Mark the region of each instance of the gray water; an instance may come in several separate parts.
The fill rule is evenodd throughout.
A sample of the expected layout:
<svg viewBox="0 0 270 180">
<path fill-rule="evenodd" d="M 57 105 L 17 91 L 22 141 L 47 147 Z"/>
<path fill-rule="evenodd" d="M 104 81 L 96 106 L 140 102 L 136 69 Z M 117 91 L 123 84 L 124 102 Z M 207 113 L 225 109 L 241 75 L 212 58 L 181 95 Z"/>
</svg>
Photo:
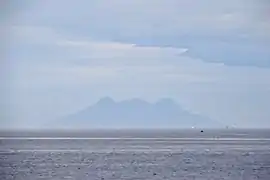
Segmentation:
<svg viewBox="0 0 270 180">
<path fill-rule="evenodd" d="M 116 180 L 123 179 L 142 180 L 169 179 L 173 180 L 186 179 L 211 180 L 209 179 L 248 180 L 257 179 L 270 180 L 270 130 L 206 130 L 202 133 L 198 130 L 160 130 L 158 131 L 134 130 L 119 131 L 61 132 L 57 131 L 51 132 L 0 132 L 0 180 L 16 179 L 27 180 L 46 179 L 107 180 Z"/>
</svg>

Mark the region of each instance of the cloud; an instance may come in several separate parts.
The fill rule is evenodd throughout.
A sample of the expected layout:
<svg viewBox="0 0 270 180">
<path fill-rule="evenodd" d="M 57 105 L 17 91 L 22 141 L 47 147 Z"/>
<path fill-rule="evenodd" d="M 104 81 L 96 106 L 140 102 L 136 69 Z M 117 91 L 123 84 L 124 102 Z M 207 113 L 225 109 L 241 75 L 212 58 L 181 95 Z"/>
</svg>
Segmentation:
<svg viewBox="0 0 270 180">
<path fill-rule="evenodd" d="M 35 44 L 45 44 L 52 43 L 52 41 L 57 41 L 60 35 L 55 31 L 55 29 L 49 27 L 35 26 L 8 26 L 9 35 L 11 38 L 11 42 L 16 43 L 21 43 L 26 44 L 24 43 Z"/>
<path fill-rule="evenodd" d="M 64 83 L 88 83 L 87 79 L 94 83 L 116 81 L 128 83 L 130 77 L 141 76 L 146 76 L 139 81 L 153 82 L 177 83 L 219 83 L 242 84 L 263 83 L 268 84 L 268 70 L 263 70 L 255 68 L 226 68 L 223 63 L 215 64 L 204 63 L 202 59 L 194 58 L 187 47 L 181 47 L 143 46 L 135 44 L 125 43 L 114 41 L 96 40 L 89 37 L 84 39 L 59 33 L 52 28 L 40 27 L 15 26 L 13 33 L 21 37 L 19 43 L 24 47 L 29 45 L 29 49 L 36 48 L 38 53 L 32 52 L 33 59 L 26 56 L 25 61 L 21 62 L 21 56 L 16 62 L 18 68 L 17 75 L 22 77 L 31 82 L 55 82 L 56 85 L 59 80 L 61 86 Z M 34 80 L 39 76 L 33 76 L 33 73 L 46 78 L 40 81 L 40 79 Z M 249 75 L 256 72 L 255 76 Z M 235 56 L 228 56 L 235 59 Z M 77 82 L 75 79 L 82 80 Z M 46 54 L 52 54 L 48 57 Z M 248 44 L 246 48 L 250 48 Z M 45 79 L 49 77 L 47 81 Z"/>
<path fill-rule="evenodd" d="M 269 55 L 269 20 L 265 14 L 269 4 L 250 0 L 226 1 L 209 0 L 205 1 L 171 0 L 127 1 L 123 0 L 107 1 L 102 0 L 92 1 L 55 1 L 49 0 L 45 2 L 28 3 L 23 6 L 16 6 L 16 13 L 11 13 L 3 24 L 5 36 L 8 40 L 5 67 L 4 78 L 5 91 L 1 96 L 10 97 L 11 105 L 9 107 L 16 109 L 17 119 L 50 119 L 87 105 L 102 96 L 109 95 L 118 99 L 138 97 L 145 99 L 155 99 L 164 96 L 172 97 L 184 103 L 186 107 L 222 121 L 240 122 L 239 118 L 246 118 L 250 125 L 262 117 L 266 120 L 270 115 L 264 108 L 255 108 L 261 106 L 268 107 L 270 74 L 269 69 L 260 67 L 270 67 Z M 247 94 L 241 99 L 236 98 L 242 94 Z M 260 97 L 258 101 L 254 101 L 254 97 Z M 249 112 L 249 118 L 245 114 L 245 110 Z"/>
<path fill-rule="evenodd" d="M 218 112 L 222 111 L 227 113 L 229 111 L 213 109 L 209 109 L 215 101 L 209 101 L 210 105 L 200 96 L 204 96 L 213 99 L 213 97 L 227 105 L 232 101 L 231 97 L 235 99 L 235 94 L 250 92 L 254 96 L 262 90 L 270 88 L 269 80 L 270 74 L 269 69 L 264 69 L 253 67 L 230 67 L 226 66 L 222 63 L 207 63 L 197 58 L 189 57 L 189 50 L 184 46 L 180 48 L 174 47 L 144 46 L 114 41 L 96 40 L 90 37 L 83 39 L 79 37 L 70 36 L 52 31 L 49 31 L 46 42 L 36 39 L 40 36 L 34 36 L 35 42 L 30 39 L 24 38 L 23 45 L 29 43 L 29 49 L 37 48 L 35 52 L 27 53 L 24 61 L 21 61 L 21 56 L 15 58 L 16 60 L 10 75 L 11 77 L 10 87 L 14 93 L 34 99 L 40 99 L 40 102 L 48 101 L 38 96 L 45 96 L 39 94 L 49 94 L 45 97 L 55 96 L 56 92 L 64 92 L 61 99 L 65 99 L 64 94 L 69 94 L 70 90 L 79 99 L 83 99 L 75 92 L 89 96 L 88 91 L 95 94 L 95 98 L 108 95 L 120 98 L 127 98 L 139 96 L 143 98 L 158 98 L 164 96 L 172 96 L 187 104 L 194 102 L 191 107 L 201 112 L 201 108 L 210 117 L 214 110 Z M 64 108 L 66 105 L 59 102 L 59 106 L 63 106 L 63 111 L 60 107 L 58 113 L 53 109 L 46 113 L 48 118 L 67 112 Z M 33 27 L 29 27 L 33 32 L 25 34 L 27 38 L 29 34 L 40 34 L 39 30 L 44 33 L 43 28 Z M 79 103 L 75 103 L 66 109 L 73 110 L 83 106 Z M 49 56 L 46 54 L 51 47 L 53 53 Z M 228 96 L 228 102 L 226 102 L 220 97 Z M 201 100 L 204 102 L 206 107 L 199 106 Z M 79 100 L 84 102 L 83 104 L 88 105 L 86 100 Z M 222 118 L 219 113 L 215 118 Z M 50 104 L 55 101 L 52 100 L 46 103 Z M 29 92 L 35 92 L 32 96 Z M 33 100 L 34 104 L 39 102 Z M 266 92 L 262 93 L 268 96 Z"/>
<path fill-rule="evenodd" d="M 82 0 L 74 2 L 56 1 L 49 0 L 44 2 L 29 3 L 14 16 L 9 23 L 11 25 L 17 24 L 22 25 L 54 27 L 57 31 L 81 38 L 95 38 L 95 40 L 101 40 L 117 42 L 127 44 L 135 44 L 141 46 L 168 46 L 178 48 L 186 47 L 189 51 L 189 55 L 203 60 L 207 62 L 221 62 L 226 65 L 270 67 L 270 55 L 269 48 L 270 44 L 268 11 L 270 6 L 270 3 L 264 1 L 260 2 L 253 0 L 239 0 L 235 1 L 231 0 L 222 2 L 213 0 L 202 1 L 176 0 L 148 0 L 150 1 L 132 0 L 128 1 L 122 0 L 107 1 L 101 0 L 88 1 Z M 42 32 L 42 37 L 45 42 L 47 40 L 46 35 L 51 32 Z M 234 54 L 234 57 L 230 57 L 229 54 Z"/>
<path fill-rule="evenodd" d="M 146 76 L 143 80 L 146 82 L 153 82 L 160 83 L 160 81 L 167 81 L 174 78 L 182 79 L 183 82 L 206 80 L 206 77 L 196 77 L 190 72 L 183 72 L 179 75 L 175 66 L 176 61 L 181 64 L 192 65 L 192 60 L 180 56 L 188 50 L 184 48 L 162 47 L 156 47 L 158 46 L 148 47 L 138 46 L 134 44 L 128 44 L 116 42 L 88 40 L 70 40 L 70 37 L 59 38 L 53 34 L 51 38 L 48 36 L 45 44 L 44 41 L 37 39 L 37 36 L 34 37 L 35 41 L 27 40 L 26 39 L 25 44 L 30 43 L 29 49 L 39 46 L 38 55 L 34 59 L 35 60 L 26 58 L 23 62 L 19 63 L 20 59 L 16 61 L 16 75 L 20 80 L 17 81 L 27 85 L 28 86 L 34 85 L 42 86 L 55 85 L 63 86 L 66 83 L 72 85 L 79 83 L 94 83 L 114 82 L 129 83 L 129 78 L 137 76 Z M 37 60 L 36 58 L 40 59 L 48 52 L 43 50 L 53 47 L 58 50 L 60 54 L 65 54 L 62 59 L 57 59 L 57 57 L 51 56 L 50 59 Z M 41 28 L 28 28 L 33 30 L 31 34 L 41 34 L 37 32 Z M 26 33 L 27 38 L 29 33 Z M 33 56 L 34 52 L 30 55 Z"/>
</svg>

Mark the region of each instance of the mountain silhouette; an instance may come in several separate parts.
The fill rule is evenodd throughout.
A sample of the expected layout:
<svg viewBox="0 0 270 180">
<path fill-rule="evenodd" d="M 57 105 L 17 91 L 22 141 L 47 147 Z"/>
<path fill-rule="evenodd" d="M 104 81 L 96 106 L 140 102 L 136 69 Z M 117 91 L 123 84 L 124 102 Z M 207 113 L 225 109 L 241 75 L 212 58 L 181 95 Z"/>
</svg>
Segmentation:
<svg viewBox="0 0 270 180">
<path fill-rule="evenodd" d="M 94 128 L 103 128 L 107 129 L 112 128 L 189 128 L 193 127 L 204 128 L 211 128 L 220 127 L 220 124 L 206 117 L 183 110 L 174 100 L 167 98 L 162 99 L 155 103 L 150 103 L 141 99 L 136 98 L 117 102 L 110 97 L 106 97 L 101 99 L 95 104 L 84 109 L 76 113 L 67 116 L 61 119 L 54 123 L 54 127 L 65 128 L 77 128 L 81 129 Z"/>
</svg>

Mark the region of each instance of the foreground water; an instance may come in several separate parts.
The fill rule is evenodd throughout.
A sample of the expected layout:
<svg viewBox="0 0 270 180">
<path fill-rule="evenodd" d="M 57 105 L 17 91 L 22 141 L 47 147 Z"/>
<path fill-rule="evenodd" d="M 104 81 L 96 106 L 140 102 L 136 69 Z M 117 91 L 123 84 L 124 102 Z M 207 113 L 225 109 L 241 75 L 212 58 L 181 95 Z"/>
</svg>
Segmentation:
<svg viewBox="0 0 270 180">
<path fill-rule="evenodd" d="M 143 180 L 148 179 L 152 180 L 159 179 L 185 179 L 212 180 L 210 179 L 247 180 L 255 179 L 270 180 L 270 132 L 266 130 L 207 130 L 202 133 L 196 130 L 188 131 L 181 130 L 167 131 L 102 131 L 80 132 L 0 132 L 0 180 L 17 179 L 25 180 L 48 179 L 63 179 L 116 180 L 122 179 Z"/>
</svg>

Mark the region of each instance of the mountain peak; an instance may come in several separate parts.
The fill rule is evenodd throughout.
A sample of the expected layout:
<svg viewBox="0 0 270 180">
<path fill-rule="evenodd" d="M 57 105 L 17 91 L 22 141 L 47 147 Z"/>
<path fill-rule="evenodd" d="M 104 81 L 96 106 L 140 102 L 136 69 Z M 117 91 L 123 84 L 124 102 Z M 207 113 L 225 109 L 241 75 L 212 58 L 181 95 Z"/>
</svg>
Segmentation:
<svg viewBox="0 0 270 180">
<path fill-rule="evenodd" d="M 97 103 L 98 104 L 113 104 L 116 102 L 110 97 L 104 97 L 100 99 Z"/>
<path fill-rule="evenodd" d="M 213 127 L 217 125 L 214 121 L 196 114 L 183 110 L 173 99 L 167 98 L 160 99 L 157 103 L 150 103 L 142 99 L 137 98 L 116 102 L 112 98 L 108 97 L 105 97 L 100 99 L 97 103 L 80 112 L 71 115 L 66 118 L 63 122 L 63 127 L 66 126 L 81 128 L 121 128 L 173 128 L 177 127 L 180 128 L 203 127 Z"/>
</svg>

